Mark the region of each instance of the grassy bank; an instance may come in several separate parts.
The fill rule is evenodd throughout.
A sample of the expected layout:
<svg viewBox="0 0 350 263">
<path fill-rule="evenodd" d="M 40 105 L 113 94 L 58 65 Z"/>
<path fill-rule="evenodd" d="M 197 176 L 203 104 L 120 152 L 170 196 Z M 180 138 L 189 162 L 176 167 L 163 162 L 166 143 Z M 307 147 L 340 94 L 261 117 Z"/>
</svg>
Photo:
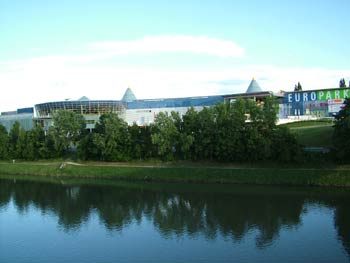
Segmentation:
<svg viewBox="0 0 350 263">
<path fill-rule="evenodd" d="M 333 122 L 329 120 L 317 120 L 313 121 L 304 121 L 285 124 L 283 125 L 290 128 L 292 132 L 294 132 L 297 136 L 298 142 L 304 146 L 311 147 L 330 147 L 332 144 L 332 137 L 334 128 L 333 127 Z"/>
<path fill-rule="evenodd" d="M 41 163 L 17 163 L 13 164 L 7 163 L 0 163 L 0 174 L 26 176 L 24 175 L 69 178 L 115 179 L 120 180 L 143 181 L 172 182 L 211 183 L 261 184 L 317 186 L 337 186 L 350 187 L 350 169 L 335 169 L 283 168 L 262 168 L 204 167 L 144 166 L 114 165 L 79 165 L 65 164 L 63 168 L 60 163 L 53 163 L 49 164 Z"/>
</svg>

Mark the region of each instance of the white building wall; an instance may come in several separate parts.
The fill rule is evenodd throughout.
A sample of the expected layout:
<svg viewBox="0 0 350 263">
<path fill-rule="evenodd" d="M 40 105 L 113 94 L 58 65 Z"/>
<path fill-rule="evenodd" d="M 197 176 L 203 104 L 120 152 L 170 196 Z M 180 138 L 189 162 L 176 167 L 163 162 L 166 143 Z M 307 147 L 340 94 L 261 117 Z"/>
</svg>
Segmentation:
<svg viewBox="0 0 350 263">
<path fill-rule="evenodd" d="M 185 115 L 189 108 L 190 107 L 175 107 L 171 108 L 164 108 L 142 109 L 128 109 L 126 110 L 125 119 L 124 119 L 128 124 L 129 125 L 133 125 L 131 124 L 135 123 L 140 126 L 148 125 L 152 123 L 154 123 L 156 116 L 161 112 L 166 112 L 169 114 L 173 111 L 178 112 L 181 116 Z M 203 106 L 200 106 L 196 107 L 192 107 L 197 111 L 201 111 L 203 108 Z"/>
</svg>

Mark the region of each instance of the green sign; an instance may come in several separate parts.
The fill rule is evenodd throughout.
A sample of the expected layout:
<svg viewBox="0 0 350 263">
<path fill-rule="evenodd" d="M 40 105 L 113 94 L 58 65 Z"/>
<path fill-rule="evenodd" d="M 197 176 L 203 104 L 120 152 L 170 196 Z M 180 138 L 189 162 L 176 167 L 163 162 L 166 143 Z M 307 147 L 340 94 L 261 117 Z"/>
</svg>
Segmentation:
<svg viewBox="0 0 350 263">
<path fill-rule="evenodd" d="M 330 90 L 318 91 L 318 100 L 322 100 L 339 99 L 343 99 L 349 97 L 349 89 L 340 89 L 338 90 Z"/>
<path fill-rule="evenodd" d="M 323 90 L 313 91 L 308 91 L 300 92 L 286 93 L 284 98 L 285 102 L 289 103 L 300 102 L 314 101 L 341 99 L 349 98 L 350 94 L 350 89 L 348 88 L 344 88 L 340 89 Z"/>
</svg>

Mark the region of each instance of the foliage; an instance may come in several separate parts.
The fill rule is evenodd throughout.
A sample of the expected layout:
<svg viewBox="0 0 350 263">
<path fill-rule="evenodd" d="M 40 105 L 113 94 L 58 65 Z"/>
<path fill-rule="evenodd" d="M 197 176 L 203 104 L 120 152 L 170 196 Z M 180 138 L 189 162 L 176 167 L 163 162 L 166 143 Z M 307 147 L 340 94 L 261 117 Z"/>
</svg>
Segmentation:
<svg viewBox="0 0 350 263">
<path fill-rule="evenodd" d="M 296 137 L 288 128 L 283 126 L 279 126 L 273 131 L 272 138 L 271 146 L 272 150 L 272 154 L 271 159 L 280 162 L 292 162 L 290 161 L 299 162 L 302 158 L 302 152 L 299 144 Z"/>
<path fill-rule="evenodd" d="M 130 141 L 130 136 L 128 132 L 128 126 L 126 122 L 119 118 L 117 114 L 113 113 L 106 113 L 101 116 L 98 124 L 97 122 L 94 132 L 91 134 L 86 135 L 79 146 L 80 157 L 84 159 L 90 159 L 91 157 L 94 159 L 106 161 L 124 161 L 130 159 L 131 146 Z M 81 154 L 85 152 L 85 156 Z"/>
<path fill-rule="evenodd" d="M 206 160 L 208 159 L 213 160 L 214 156 L 215 145 L 217 140 L 217 133 L 212 131 L 216 131 L 215 117 L 213 108 L 204 107 L 202 111 L 198 112 L 191 108 L 187 112 L 183 117 L 183 122 L 184 132 L 187 136 L 191 136 L 193 141 L 188 150 L 187 158 L 194 160 Z"/>
<path fill-rule="evenodd" d="M 302 91 L 302 87 L 299 81 L 295 86 L 294 89 L 294 91 Z"/>
<path fill-rule="evenodd" d="M 25 149 L 27 148 L 26 141 L 26 132 L 22 126 L 19 130 L 18 137 L 18 139 L 16 143 L 15 150 L 15 154 L 14 158 L 24 159 Z"/>
<path fill-rule="evenodd" d="M 6 128 L 2 125 L 0 123 L 0 159 L 2 159 L 3 160 L 8 158 L 9 156 L 8 154 L 9 140 Z"/>
<path fill-rule="evenodd" d="M 157 146 L 158 154 L 162 159 L 167 160 L 174 160 L 177 156 L 181 156 L 184 152 L 188 151 L 193 141 L 193 136 L 183 133 L 182 134 L 183 127 L 181 118 L 177 112 L 171 112 L 171 114 L 160 112 L 157 116 L 156 120 L 152 126 L 152 136 L 151 134 L 152 143 Z"/>
<path fill-rule="evenodd" d="M 77 114 L 71 111 L 67 110 L 60 110 L 55 113 L 53 117 L 54 126 L 51 129 L 50 133 L 52 133 L 54 142 L 54 147 L 58 154 L 61 155 L 67 153 L 70 148 L 76 146 L 77 142 L 81 139 L 81 136 L 84 132 L 86 126 L 84 117 L 80 114 Z"/>
<path fill-rule="evenodd" d="M 341 79 L 340 79 L 339 83 L 339 87 L 342 88 L 346 88 L 347 87 L 346 84 L 345 79 L 343 78 Z"/>
<path fill-rule="evenodd" d="M 18 158 L 17 149 L 20 147 L 17 147 L 18 142 L 19 138 L 20 128 L 20 123 L 16 121 L 10 130 L 9 135 L 9 141 L 8 139 L 9 145 L 9 154 L 10 158 L 15 159 L 13 158 Z"/>
<path fill-rule="evenodd" d="M 345 98 L 344 105 L 336 117 L 335 121 L 333 137 L 333 143 L 335 156 L 336 160 L 349 163 L 350 161 L 350 135 L 349 137 L 350 131 L 350 98 Z"/>
<path fill-rule="evenodd" d="M 23 152 L 23 158 L 29 160 L 34 160 L 38 159 L 45 158 L 45 151 L 43 148 L 45 144 L 45 138 L 44 133 L 40 126 L 36 126 L 30 131 L 26 133 L 26 146 Z"/>
<path fill-rule="evenodd" d="M 53 129 L 49 129 L 46 133 L 45 139 L 44 141 L 44 145 L 41 151 L 41 157 L 44 158 L 51 158 L 62 157 L 63 155 L 59 152 L 56 151 L 55 146 L 55 135 Z"/>
<path fill-rule="evenodd" d="M 151 127 L 149 126 L 139 126 L 135 123 L 127 129 L 130 134 L 131 146 L 131 155 L 132 159 L 141 160 L 149 158 L 156 155 L 156 151 L 154 145 L 152 144 L 151 133 Z"/>
</svg>

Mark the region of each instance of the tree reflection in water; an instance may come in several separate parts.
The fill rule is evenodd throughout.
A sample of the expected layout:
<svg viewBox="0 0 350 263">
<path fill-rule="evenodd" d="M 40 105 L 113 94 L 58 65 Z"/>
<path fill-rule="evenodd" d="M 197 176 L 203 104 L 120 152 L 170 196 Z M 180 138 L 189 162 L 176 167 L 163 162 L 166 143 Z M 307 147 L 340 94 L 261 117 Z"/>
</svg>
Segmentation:
<svg viewBox="0 0 350 263">
<path fill-rule="evenodd" d="M 349 237 L 350 229 L 350 196 L 348 191 L 340 189 L 326 191 L 319 188 L 288 188 L 253 186 L 240 186 L 228 185 L 224 186 L 196 185 L 133 184 L 124 186 L 114 182 L 114 186 L 98 185 L 65 185 L 54 183 L 48 183 L 17 180 L 0 179 L 0 208 L 4 207 L 12 200 L 19 212 L 24 213 L 32 205 L 44 214 L 51 213 L 57 216 L 59 226 L 65 231 L 77 231 L 87 221 L 92 214 L 96 213 L 106 228 L 111 231 L 120 231 L 125 227 L 133 223 L 140 224 L 144 218 L 149 219 L 164 238 L 202 235 L 209 239 L 213 239 L 219 234 L 236 242 L 240 242 L 251 230 L 258 230 L 259 234 L 256 238 L 256 247 L 262 248 L 272 243 L 279 235 L 281 229 L 290 228 L 297 228 L 301 222 L 301 216 L 307 203 L 314 202 L 334 208 L 334 222 L 339 238 L 350 255 Z"/>
</svg>

